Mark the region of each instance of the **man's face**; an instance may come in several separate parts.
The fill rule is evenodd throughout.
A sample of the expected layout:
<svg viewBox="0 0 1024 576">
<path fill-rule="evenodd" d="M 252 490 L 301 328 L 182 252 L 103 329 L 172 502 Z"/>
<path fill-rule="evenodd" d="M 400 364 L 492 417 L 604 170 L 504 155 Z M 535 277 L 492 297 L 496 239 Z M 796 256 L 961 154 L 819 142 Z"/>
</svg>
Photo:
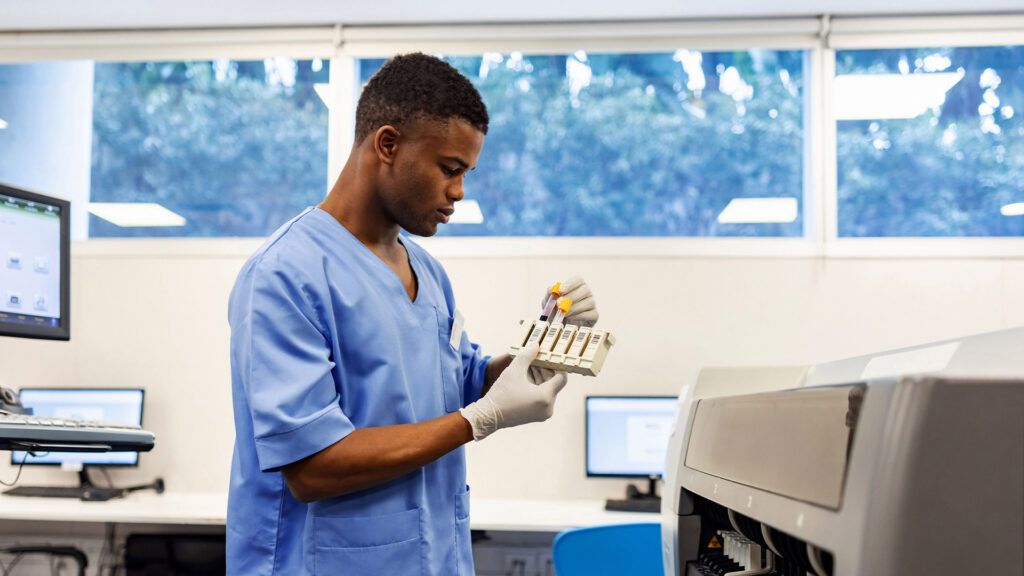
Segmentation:
<svg viewBox="0 0 1024 576">
<path fill-rule="evenodd" d="M 484 135 L 469 123 L 457 118 L 452 118 L 445 122 L 423 119 L 409 123 L 400 134 L 393 164 L 385 167 L 380 183 L 380 196 L 383 207 L 400 226 L 409 232 L 421 236 L 434 236 L 439 224 L 446 223 L 454 210 L 454 203 L 464 198 L 463 183 L 465 173 L 474 168 L 483 145 Z"/>
</svg>

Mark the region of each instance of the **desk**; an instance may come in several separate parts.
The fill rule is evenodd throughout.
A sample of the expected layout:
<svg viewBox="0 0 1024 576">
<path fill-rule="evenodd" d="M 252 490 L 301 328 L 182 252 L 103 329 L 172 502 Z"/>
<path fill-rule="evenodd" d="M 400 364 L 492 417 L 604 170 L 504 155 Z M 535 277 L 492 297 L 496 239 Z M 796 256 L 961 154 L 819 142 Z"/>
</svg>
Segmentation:
<svg viewBox="0 0 1024 576">
<path fill-rule="evenodd" d="M 85 502 L 73 499 L 0 496 L 0 520 L 20 520 L 62 522 L 223 526 L 226 521 L 227 493 L 179 493 L 169 492 L 161 495 L 139 492 L 131 494 L 126 498 L 102 502 Z M 528 500 L 473 498 L 471 502 L 471 528 L 478 530 L 530 532 L 557 532 L 567 528 L 638 522 L 657 522 L 661 518 L 655 514 L 604 511 L 602 500 Z"/>
</svg>

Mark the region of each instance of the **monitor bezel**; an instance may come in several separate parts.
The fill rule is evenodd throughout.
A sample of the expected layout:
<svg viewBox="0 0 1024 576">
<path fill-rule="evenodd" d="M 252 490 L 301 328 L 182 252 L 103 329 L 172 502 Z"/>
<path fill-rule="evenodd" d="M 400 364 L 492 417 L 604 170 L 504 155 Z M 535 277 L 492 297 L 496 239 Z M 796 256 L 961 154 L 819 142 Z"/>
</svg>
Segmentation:
<svg viewBox="0 0 1024 576">
<path fill-rule="evenodd" d="M 590 416 L 589 403 L 591 399 L 632 400 L 669 400 L 678 401 L 678 396 L 666 395 L 651 395 L 647 396 L 635 395 L 587 395 L 584 399 L 584 443 L 585 473 L 587 478 L 662 478 L 664 474 L 636 474 L 614 473 L 592 473 L 590 469 L 589 439 L 589 424 Z"/>
<path fill-rule="evenodd" d="M 143 425 L 145 413 L 145 398 L 146 394 L 144 388 L 122 387 L 91 388 L 75 387 L 24 387 L 19 390 L 19 399 L 21 393 L 27 390 L 36 391 L 69 391 L 96 392 L 137 391 L 141 392 L 140 412 L 139 425 Z M 136 456 L 135 461 L 129 464 L 121 463 L 82 463 L 82 467 L 110 467 L 127 468 L 138 467 L 142 453 L 134 452 Z M 33 462 L 26 459 L 23 466 L 62 466 L 63 462 Z M 10 450 L 10 466 L 21 466 L 22 462 L 15 460 L 15 450 Z M 122 450 L 113 452 L 126 452 Z M 25 452 L 23 449 L 17 452 Z M 100 452 L 99 454 L 109 454 Z"/>
<path fill-rule="evenodd" d="M 0 193 L 29 201 L 60 207 L 60 281 L 61 311 L 56 328 L 10 324 L 0 322 L 0 336 L 66 341 L 70 340 L 70 319 L 71 315 L 70 296 L 70 201 L 29 191 L 0 183 Z"/>
</svg>

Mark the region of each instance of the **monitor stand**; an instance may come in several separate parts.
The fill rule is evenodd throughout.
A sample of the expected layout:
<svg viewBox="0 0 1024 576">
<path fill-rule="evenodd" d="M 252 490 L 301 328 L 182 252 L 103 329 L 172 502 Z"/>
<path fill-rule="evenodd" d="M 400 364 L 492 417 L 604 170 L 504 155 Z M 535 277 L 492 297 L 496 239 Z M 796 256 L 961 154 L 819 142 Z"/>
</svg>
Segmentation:
<svg viewBox="0 0 1024 576">
<path fill-rule="evenodd" d="M 642 492 L 634 485 L 630 484 L 626 491 L 627 495 L 626 499 L 607 499 L 605 505 L 605 509 L 611 511 L 641 512 L 656 513 L 660 512 L 661 506 L 661 498 L 657 493 L 656 488 L 659 477 L 655 476 L 648 477 L 648 488 L 647 492 Z"/>
<path fill-rule="evenodd" d="M 127 489 L 99 487 L 93 484 L 88 475 L 89 466 L 83 466 L 78 472 L 80 484 L 74 487 L 54 486 L 18 486 L 5 491 L 5 495 L 73 498 L 92 501 L 105 501 L 114 498 L 122 497 L 127 493 Z"/>
</svg>

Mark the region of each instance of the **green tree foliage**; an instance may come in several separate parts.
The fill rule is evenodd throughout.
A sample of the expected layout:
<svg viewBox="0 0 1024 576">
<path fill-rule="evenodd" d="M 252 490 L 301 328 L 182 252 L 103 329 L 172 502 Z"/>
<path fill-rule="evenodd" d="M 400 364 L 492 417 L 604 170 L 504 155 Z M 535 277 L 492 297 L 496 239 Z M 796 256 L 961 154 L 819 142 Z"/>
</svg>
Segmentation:
<svg viewBox="0 0 1024 576">
<path fill-rule="evenodd" d="M 484 224 L 443 226 L 442 235 L 795 236 L 802 234 L 802 217 L 789 224 L 719 224 L 716 219 L 731 199 L 747 197 L 803 197 L 803 54 L 799 52 L 756 51 L 702 54 L 703 87 L 693 90 L 686 86 L 692 80 L 672 53 L 456 57 L 447 59 L 477 85 L 491 114 L 491 126 L 478 169 L 466 177 L 467 197 L 479 201 L 485 217 Z M 730 67 L 752 91 L 747 98 L 736 98 L 719 90 L 719 79 Z M 589 83 L 575 86 L 571 66 L 589 70 Z M 381 61 L 363 61 L 363 80 L 379 67 Z"/>
<path fill-rule="evenodd" d="M 327 150 L 327 109 L 314 92 L 314 82 L 327 82 L 327 62 L 314 72 L 312 62 L 220 62 L 158 62 L 123 64 L 96 64 L 95 72 L 91 196 L 93 202 L 156 202 L 187 218 L 187 225 L 179 228 L 120 228 L 92 215 L 89 228 L 91 236 L 265 236 L 305 206 L 318 202 L 326 190 Z"/>
<path fill-rule="evenodd" d="M 1006 204 L 1024 201 L 1024 124 L 1020 115 L 1024 107 L 1024 47 L 997 47 L 991 48 L 923 49 L 848 51 L 837 53 L 837 74 L 922 74 L 939 71 L 963 71 L 963 78 L 948 91 L 944 103 L 912 119 L 838 122 L 837 144 L 839 191 L 839 231 L 841 236 L 879 237 L 895 236 L 1024 236 L 1024 218 L 1003 216 L 999 209 Z"/>
<path fill-rule="evenodd" d="M 784 224 L 721 224 L 716 218 L 733 198 L 802 198 L 804 186 L 805 52 L 757 50 L 733 52 L 524 55 L 512 54 L 447 58 L 479 88 L 491 114 L 491 127 L 478 168 L 466 178 L 467 197 L 480 202 L 484 223 L 442 226 L 442 235 L 800 236 L 804 219 Z M 273 62 L 174 62 L 96 65 L 92 194 L 93 201 L 158 202 L 189 219 L 186 228 L 123 229 L 92 217 L 92 235 L 264 235 L 322 196 L 326 181 L 327 113 L 312 84 L 327 81 L 326 62 L 316 72 L 311 62 L 297 62 L 293 81 L 282 81 Z M 1001 216 L 1000 206 L 1024 200 L 1024 75 L 1024 47 L 842 51 L 837 54 L 838 74 L 964 72 L 941 105 L 908 120 L 840 121 L 837 127 L 840 235 L 847 236 L 1016 236 L 1024 234 L 1024 218 Z M 360 66 L 363 82 L 381 65 L 381 60 L 362 60 Z"/>
</svg>

